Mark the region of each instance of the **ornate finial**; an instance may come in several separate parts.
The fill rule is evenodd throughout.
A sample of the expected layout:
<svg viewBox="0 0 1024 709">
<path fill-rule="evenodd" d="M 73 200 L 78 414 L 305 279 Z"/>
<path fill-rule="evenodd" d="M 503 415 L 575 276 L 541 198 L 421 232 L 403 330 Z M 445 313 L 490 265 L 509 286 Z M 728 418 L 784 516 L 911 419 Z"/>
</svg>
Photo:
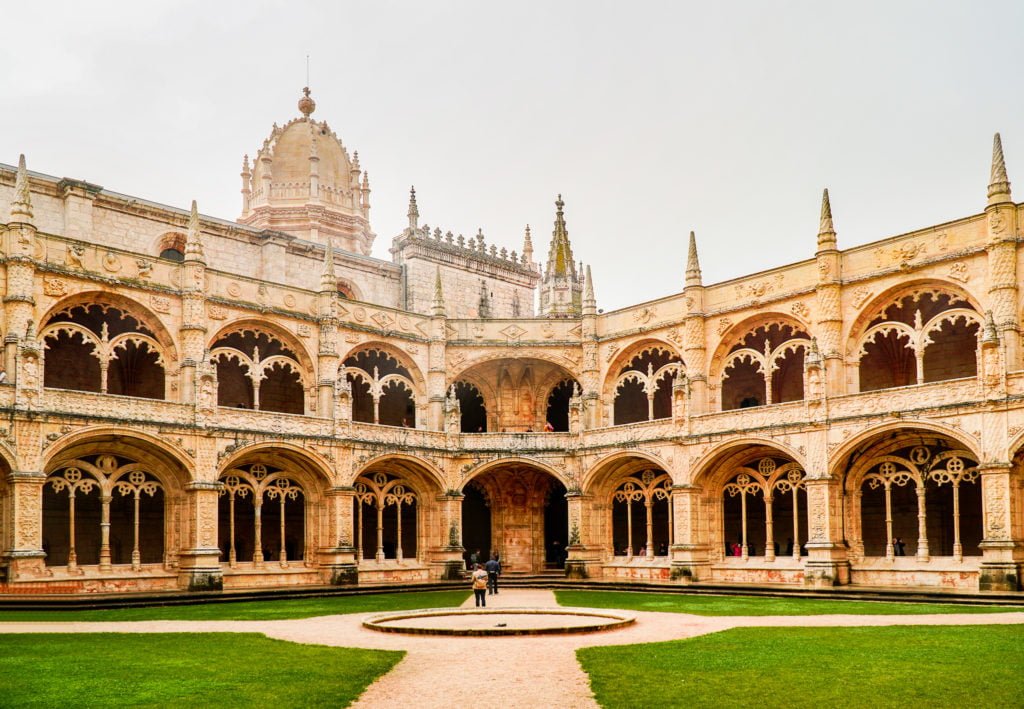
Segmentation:
<svg viewBox="0 0 1024 709">
<path fill-rule="evenodd" d="M 321 278 L 321 291 L 336 291 L 337 285 L 335 274 L 335 269 L 333 239 L 328 238 L 325 248 L 325 252 Z"/>
<path fill-rule="evenodd" d="M 590 264 L 585 267 L 585 276 L 583 302 L 582 304 L 584 314 L 594 314 L 596 311 L 596 301 Z"/>
<path fill-rule="evenodd" d="M 826 187 L 823 192 L 818 239 L 818 251 L 836 249 L 836 235 L 834 228 L 829 196 L 828 190 Z"/>
<path fill-rule="evenodd" d="M 525 265 L 533 263 L 533 249 L 530 226 L 527 223 L 525 230 L 522 258 L 522 263 Z"/>
<path fill-rule="evenodd" d="M 243 175 L 247 175 L 251 172 L 249 158 L 248 154 L 245 154 L 243 158 Z"/>
<path fill-rule="evenodd" d="M 409 226 L 410 230 L 415 230 L 418 226 L 419 213 L 416 198 L 415 186 L 412 186 L 410 190 L 409 206 L 408 211 Z"/>
<path fill-rule="evenodd" d="M 32 207 L 29 181 L 27 173 L 25 155 L 20 154 L 16 177 L 14 198 L 10 206 L 10 217 L 12 222 L 24 222 L 33 220 L 33 211 Z"/>
<path fill-rule="evenodd" d="M 985 314 L 985 320 L 983 332 L 983 342 L 999 342 L 999 335 L 992 311 L 988 310 Z"/>
<path fill-rule="evenodd" d="M 432 307 L 432 314 L 435 316 L 445 316 L 445 308 L 440 270 L 438 265 L 436 272 L 434 295 Z"/>
<path fill-rule="evenodd" d="M 191 205 L 191 209 L 184 253 L 184 261 L 203 261 L 204 255 L 197 203 L 194 199 Z"/>
<path fill-rule="evenodd" d="M 308 86 L 303 88 L 303 96 L 298 102 L 298 107 L 300 111 L 307 120 L 315 110 L 316 106 L 315 102 L 310 95 L 310 89 Z"/>
<path fill-rule="evenodd" d="M 685 286 L 702 286 L 702 276 L 699 261 L 695 234 L 692 230 L 690 233 L 685 282 Z"/>
<path fill-rule="evenodd" d="M 369 191 L 370 187 L 369 186 L 368 171 L 364 171 L 362 178 L 362 191 Z"/>
<path fill-rule="evenodd" d="M 993 151 L 990 181 L 987 192 L 989 205 L 1012 201 L 1011 196 L 1011 188 L 1006 169 L 1000 134 L 996 132 L 994 136 L 993 143 Z"/>
</svg>

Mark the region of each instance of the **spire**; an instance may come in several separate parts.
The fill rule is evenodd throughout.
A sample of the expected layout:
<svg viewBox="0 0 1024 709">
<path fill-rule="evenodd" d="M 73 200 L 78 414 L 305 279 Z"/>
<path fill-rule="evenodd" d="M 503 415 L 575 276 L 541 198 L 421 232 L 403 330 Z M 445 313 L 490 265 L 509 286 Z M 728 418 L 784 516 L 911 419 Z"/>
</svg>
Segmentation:
<svg viewBox="0 0 1024 709">
<path fill-rule="evenodd" d="M 436 270 L 433 304 L 432 305 L 432 315 L 439 317 L 444 317 L 446 312 L 443 294 L 441 275 L 439 266 Z"/>
<path fill-rule="evenodd" d="M 576 277 L 576 270 L 563 212 L 564 203 L 559 193 L 556 203 L 556 216 L 549 253 L 547 268 L 549 277 Z"/>
<path fill-rule="evenodd" d="M 10 206 L 10 222 L 31 222 L 34 216 L 31 202 L 30 187 L 27 174 L 25 156 L 20 154 L 16 177 L 14 199 Z"/>
<path fill-rule="evenodd" d="M 192 203 L 184 254 L 184 261 L 204 261 L 204 256 L 198 210 L 196 201 L 194 199 Z"/>
<path fill-rule="evenodd" d="M 416 200 L 416 195 L 415 188 L 413 185 L 410 190 L 409 206 L 408 210 L 409 228 L 411 230 L 416 230 L 418 227 L 419 212 Z"/>
<path fill-rule="evenodd" d="M 524 264 L 529 264 L 533 262 L 533 248 L 530 227 L 528 223 L 525 228 L 524 244 L 522 257 Z"/>
<path fill-rule="evenodd" d="M 996 132 L 994 136 L 993 143 L 993 151 L 990 182 L 988 189 L 988 205 L 992 205 L 1011 201 L 1011 188 L 1006 169 L 1000 134 Z"/>
<path fill-rule="evenodd" d="M 335 275 L 334 248 L 332 240 L 329 237 L 325 249 L 325 253 L 320 282 L 320 292 L 337 291 L 337 281 Z"/>
<path fill-rule="evenodd" d="M 833 250 L 836 248 L 836 234 L 834 230 L 833 221 L 828 190 L 826 187 L 823 192 L 818 239 L 818 251 Z"/>
<path fill-rule="evenodd" d="M 702 286 L 702 276 L 699 263 L 697 248 L 695 237 L 695 233 L 691 230 L 689 238 L 689 245 L 686 269 L 685 287 L 698 286 Z"/>
<path fill-rule="evenodd" d="M 596 314 L 596 302 L 590 265 L 585 266 L 585 276 L 584 291 L 582 307 L 583 314 L 588 315 Z"/>
</svg>

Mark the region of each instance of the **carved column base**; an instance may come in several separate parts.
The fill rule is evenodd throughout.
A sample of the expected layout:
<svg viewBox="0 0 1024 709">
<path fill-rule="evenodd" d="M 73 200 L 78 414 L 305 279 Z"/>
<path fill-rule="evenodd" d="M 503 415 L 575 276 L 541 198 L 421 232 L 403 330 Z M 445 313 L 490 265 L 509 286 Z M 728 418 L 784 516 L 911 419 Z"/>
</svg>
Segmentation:
<svg viewBox="0 0 1024 709">
<path fill-rule="evenodd" d="M 850 566 L 848 561 L 835 559 L 809 559 L 804 566 L 804 585 L 813 588 L 824 588 L 850 584 Z"/>
<path fill-rule="evenodd" d="M 220 549 L 214 548 L 212 549 L 192 549 L 182 552 L 179 559 L 179 567 L 178 582 L 179 586 L 190 591 L 218 591 L 223 589 L 223 573 L 219 561 Z"/>
<path fill-rule="evenodd" d="M 1019 591 L 1023 589 L 1021 576 L 1023 564 L 1011 562 L 982 562 L 980 567 L 979 584 L 979 591 Z"/>
<path fill-rule="evenodd" d="M 48 578 L 52 576 L 52 571 L 45 566 L 45 554 L 41 551 L 17 551 L 8 553 L 0 564 L 0 581 L 15 582 L 21 580 Z"/>
</svg>

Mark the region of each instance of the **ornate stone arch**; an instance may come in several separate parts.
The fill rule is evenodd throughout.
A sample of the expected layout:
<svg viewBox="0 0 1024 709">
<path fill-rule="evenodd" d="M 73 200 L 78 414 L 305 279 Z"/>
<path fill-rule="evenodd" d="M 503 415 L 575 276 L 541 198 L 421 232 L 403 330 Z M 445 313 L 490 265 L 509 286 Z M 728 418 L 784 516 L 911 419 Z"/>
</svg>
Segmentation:
<svg viewBox="0 0 1024 709">
<path fill-rule="evenodd" d="M 859 372 L 858 389 L 868 391 L 976 375 L 978 370 L 977 343 L 983 335 L 983 312 L 979 303 L 967 290 L 958 285 L 935 279 L 924 279 L 887 289 L 863 309 L 851 325 L 847 341 L 847 362 Z M 973 347 L 968 347 L 965 338 L 972 340 Z"/>
<path fill-rule="evenodd" d="M 100 447 L 109 445 L 112 450 L 125 452 L 126 457 L 153 464 L 167 487 L 183 491 L 186 484 L 194 479 L 194 464 L 189 454 L 163 437 L 159 437 L 143 431 L 105 426 L 93 426 L 76 430 L 56 440 L 43 454 L 42 463 L 43 470 L 49 470 L 64 461 L 82 455 L 84 450 L 95 450 Z"/>
<path fill-rule="evenodd" d="M 435 489 L 428 490 L 420 490 L 420 492 L 440 492 L 448 489 L 448 484 L 445 472 L 431 461 L 415 455 L 406 453 L 385 453 L 373 457 L 359 464 L 346 484 L 351 485 L 361 476 L 377 471 L 392 469 L 399 470 L 411 476 L 416 482 L 427 483 Z"/>
<path fill-rule="evenodd" d="M 575 480 L 565 472 L 545 462 L 529 456 L 505 456 L 484 462 L 465 472 L 457 488 L 457 492 L 463 492 L 467 485 L 475 479 L 491 471 L 512 465 L 521 465 L 535 468 L 550 475 L 567 489 L 573 489 L 577 484 Z"/>
<path fill-rule="evenodd" d="M 791 390 L 781 397 L 782 401 L 798 400 L 803 398 L 803 360 L 812 345 L 812 335 L 798 318 L 785 313 L 765 313 L 749 317 L 731 327 L 721 339 L 710 361 L 709 378 L 720 393 L 719 404 L 723 410 L 742 408 L 745 404 L 734 405 L 735 402 L 726 402 L 726 384 L 737 368 L 746 370 L 748 384 L 754 384 L 750 377 L 758 376 L 764 389 L 760 393 L 761 400 L 755 405 L 767 405 L 775 402 L 783 393 L 780 386 L 774 386 L 774 379 L 783 363 L 795 364 L 801 369 L 797 372 L 781 373 L 785 379 L 791 380 L 785 388 Z M 759 330 L 764 330 L 764 345 L 759 347 L 746 346 L 743 341 L 753 337 L 756 341 Z M 773 327 L 780 331 L 774 342 L 770 335 Z M 783 334 L 788 327 L 789 336 Z"/>
<path fill-rule="evenodd" d="M 614 401 L 616 389 L 619 384 L 619 376 L 622 369 L 638 356 L 650 351 L 662 351 L 678 359 L 680 363 L 684 362 L 681 352 L 671 343 L 660 338 L 644 337 L 627 345 L 612 359 L 607 368 L 602 389 L 602 396 L 606 402 Z M 685 373 L 685 363 L 682 369 Z"/>
<path fill-rule="evenodd" d="M 274 337 L 284 344 L 290 351 L 294 353 L 301 368 L 307 373 L 303 378 L 304 386 L 308 378 L 312 382 L 315 369 L 315 363 L 308 350 L 301 340 L 282 325 L 270 320 L 248 317 L 242 317 L 226 324 L 219 328 L 208 340 L 208 347 L 212 347 L 219 339 L 235 333 L 253 332 L 257 333 L 261 332 Z"/>
<path fill-rule="evenodd" d="M 162 349 L 162 355 L 169 365 L 174 364 L 178 361 L 178 351 L 173 336 L 157 314 L 137 300 L 120 294 L 107 291 L 86 291 L 69 296 L 54 303 L 41 318 L 40 332 L 45 328 L 56 314 L 65 312 L 75 307 L 95 305 L 113 307 L 132 317 L 149 330 Z"/>
<path fill-rule="evenodd" d="M 222 475 L 224 471 L 258 459 L 282 468 L 287 468 L 303 476 L 310 486 L 310 499 L 315 500 L 326 489 L 334 485 L 335 477 L 333 464 L 316 451 L 283 441 L 266 441 L 247 445 L 234 451 L 218 465 L 218 476 Z"/>
<path fill-rule="evenodd" d="M 43 468 L 47 475 L 43 493 L 43 546 L 56 554 L 48 564 L 66 565 L 71 573 L 79 564 L 98 564 L 101 569 L 109 568 L 111 564 L 131 564 L 132 571 L 141 571 L 144 564 L 163 563 L 165 568 L 174 568 L 178 556 L 188 543 L 186 489 L 193 476 L 186 454 L 171 444 L 147 433 L 107 427 L 89 427 L 58 440 L 45 454 Z M 75 525 L 76 492 L 82 498 L 78 504 L 90 504 L 93 513 L 79 518 L 79 525 Z M 70 533 L 70 539 L 79 541 L 78 549 L 87 552 L 81 561 L 77 555 L 75 542 L 66 543 Z M 98 515 L 105 523 L 93 527 Z M 99 553 L 97 558 L 90 558 L 89 550 Z"/>
<path fill-rule="evenodd" d="M 707 492 L 719 489 L 724 482 L 718 478 L 727 474 L 727 470 L 735 467 L 745 460 L 750 460 L 762 455 L 777 455 L 790 459 L 806 469 L 807 462 L 805 456 L 791 446 L 776 440 L 753 436 L 743 436 L 731 439 L 711 448 L 691 463 L 691 486 L 701 488 Z"/>
<path fill-rule="evenodd" d="M 386 354 L 393 358 L 409 372 L 411 381 L 414 387 L 417 398 L 422 397 L 426 390 L 425 379 L 420 368 L 412 357 L 398 347 L 382 340 L 369 340 L 353 346 L 347 351 L 341 354 L 340 358 L 342 362 L 365 351 L 376 350 Z"/>
<path fill-rule="evenodd" d="M 677 478 L 669 464 L 658 455 L 644 451 L 634 450 L 623 450 L 614 452 L 599 459 L 584 472 L 581 482 L 581 489 L 586 494 L 596 494 L 600 487 L 612 478 L 649 468 L 657 468 L 664 471 L 677 483 Z"/>
</svg>

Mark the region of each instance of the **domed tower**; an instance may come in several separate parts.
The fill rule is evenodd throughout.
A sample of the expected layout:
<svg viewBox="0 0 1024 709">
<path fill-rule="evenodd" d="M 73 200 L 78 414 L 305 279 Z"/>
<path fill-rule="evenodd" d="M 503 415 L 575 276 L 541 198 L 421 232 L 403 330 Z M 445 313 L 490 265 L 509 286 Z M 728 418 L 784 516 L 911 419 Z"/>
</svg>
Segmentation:
<svg viewBox="0 0 1024 709">
<path fill-rule="evenodd" d="M 331 243 L 350 252 L 369 256 L 375 236 L 369 224 L 370 188 L 367 173 L 361 171 L 357 151 L 351 156 L 326 121 L 318 122 L 310 117 L 316 106 L 307 86 L 297 105 L 302 115 L 281 126 L 274 125 L 271 133 L 257 153 L 250 170 L 248 155 L 244 158 L 242 176 L 243 207 L 240 222 L 254 227 L 277 230 L 321 244 Z"/>
</svg>

